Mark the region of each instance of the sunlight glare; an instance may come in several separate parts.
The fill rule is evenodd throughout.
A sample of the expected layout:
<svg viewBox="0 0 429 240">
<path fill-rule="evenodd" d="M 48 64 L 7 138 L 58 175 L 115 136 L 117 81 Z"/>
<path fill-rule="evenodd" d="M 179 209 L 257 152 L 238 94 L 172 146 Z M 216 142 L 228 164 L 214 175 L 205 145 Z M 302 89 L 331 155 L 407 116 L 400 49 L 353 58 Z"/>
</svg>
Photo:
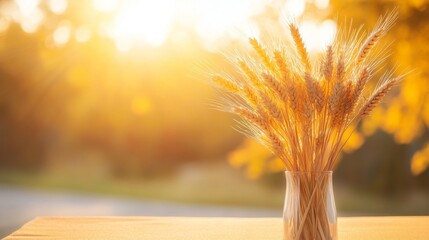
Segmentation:
<svg viewBox="0 0 429 240">
<path fill-rule="evenodd" d="M 71 35 L 71 27 L 69 22 L 63 22 L 56 28 L 53 34 L 53 39 L 56 46 L 62 46 L 66 44 L 69 40 Z"/>
<path fill-rule="evenodd" d="M 325 9 L 329 7 L 330 1 L 331 0 L 315 0 L 315 4 L 317 8 L 321 9 Z"/>
<path fill-rule="evenodd" d="M 306 1 L 304 0 L 288 0 L 285 5 L 284 10 L 286 14 L 291 16 L 294 17 L 298 17 L 302 15 L 304 13 L 305 9 Z"/>
<path fill-rule="evenodd" d="M 300 29 L 302 36 L 304 42 L 309 52 L 312 53 L 320 52 L 324 50 L 326 46 L 332 43 L 336 30 L 336 23 L 331 20 L 326 20 L 321 23 L 317 23 L 313 21 L 305 21 L 301 23 Z"/>
<path fill-rule="evenodd" d="M 36 8 L 30 12 L 26 14 L 21 16 L 20 19 L 21 28 L 22 28 L 24 32 L 31 33 L 33 33 L 37 31 L 44 18 L 44 13 L 38 8 Z"/>
<path fill-rule="evenodd" d="M 113 30 L 111 34 L 114 39 L 117 46 L 120 51 L 127 51 L 135 44 L 143 42 L 153 46 L 161 46 L 170 32 L 173 22 L 175 1 L 171 0 L 157 0 L 159 1 L 143 0 L 139 1 L 135 0 L 133 1 L 124 2 L 124 5 L 119 10 L 114 20 Z"/>
<path fill-rule="evenodd" d="M 264 12 L 272 1 L 256 0 L 245 0 L 223 1 L 200 0 L 91 0 L 95 11 L 107 13 L 108 21 L 102 21 L 98 27 L 101 36 L 111 38 L 120 52 L 126 52 L 137 46 L 146 46 L 157 47 L 163 45 L 168 37 L 179 36 L 184 36 L 189 29 L 197 34 L 197 38 L 205 49 L 211 51 L 216 51 L 234 41 L 244 41 L 249 37 L 259 37 L 259 27 L 255 27 L 256 22 L 253 18 Z M 21 25 L 22 29 L 28 33 L 35 32 L 43 22 L 45 15 L 40 5 L 42 0 L 15 0 L 9 14 L 11 19 Z M 308 19 L 302 23 L 302 32 L 304 40 L 308 46 L 309 51 L 321 51 L 327 43 L 332 42 L 332 36 L 335 32 L 335 22 L 328 20 L 321 23 Z M 67 25 L 59 25 L 53 34 L 52 39 L 56 46 L 64 46 L 72 37 L 79 43 L 87 42 L 91 37 L 92 33 L 88 27 L 81 26 L 72 31 L 71 26 Z M 301 17 L 306 8 L 306 0 L 287 0 L 279 6 L 281 11 L 292 17 Z M 67 11 L 69 0 L 45 0 L 49 10 L 55 14 L 60 15 Z M 317 8 L 322 9 L 329 7 L 329 0 L 312 0 Z M 180 31 L 173 31 L 172 27 L 179 27 Z M 4 30 L 9 25 L 4 22 Z"/>
<path fill-rule="evenodd" d="M 112 12 L 118 5 L 119 1 L 117 0 L 93 0 L 93 5 L 96 10 L 100 12 Z"/>
<path fill-rule="evenodd" d="M 197 15 L 196 18 L 196 30 L 206 48 L 212 50 L 220 44 L 226 44 L 225 40 L 230 40 L 228 36 L 237 32 L 242 32 L 243 38 L 247 38 L 249 36 L 256 37 L 258 36 L 251 36 L 257 34 L 257 31 L 251 31 L 248 26 L 251 26 L 250 18 L 263 10 L 265 2 L 257 0 L 214 1 L 208 0 L 196 0 L 192 3 L 195 7 Z"/>
<path fill-rule="evenodd" d="M 117 0 L 111 0 L 105 1 L 97 0 L 93 0 L 94 6 L 100 11 L 113 11 L 113 6 L 117 7 L 111 23 L 106 29 L 107 34 L 113 39 L 118 50 L 125 53 L 135 46 L 143 44 L 155 47 L 162 45 L 171 34 L 173 25 L 188 28 L 194 29 L 206 50 L 212 51 L 216 51 L 225 46 L 233 40 L 243 40 L 249 37 L 259 37 L 259 32 L 258 28 L 253 26 L 252 17 L 256 16 L 264 11 L 269 2 L 262 0 L 244 0 L 224 1 L 202 0 L 160 0 L 156 1 L 146 0 L 129 0 L 118 3 Z M 298 17 L 302 15 L 305 10 L 306 4 L 306 0 L 288 0 L 284 5 L 283 10 L 292 16 Z M 330 31 L 329 29 L 325 29 L 328 25 L 321 30 L 313 24 L 304 24 L 311 31 L 307 31 L 307 35 L 312 34 L 316 31 L 318 36 L 321 31 Z M 310 49 L 312 50 L 321 48 L 319 43 L 312 43 Z M 322 5 L 330 2 L 324 0 Z M 323 37 L 323 41 L 327 40 Z"/>
<path fill-rule="evenodd" d="M 15 22 L 19 23 L 23 31 L 27 33 L 33 33 L 37 31 L 44 18 L 44 12 L 39 8 L 40 0 L 16 0 L 14 6 L 8 6 L 10 9 L 10 16 L 13 18 Z"/>
<path fill-rule="evenodd" d="M 49 9 L 54 13 L 58 15 L 64 13 L 68 6 L 68 4 L 67 0 L 49 0 L 48 3 Z"/>
<path fill-rule="evenodd" d="M 20 12 L 24 15 L 28 15 L 32 13 L 35 9 L 37 9 L 40 3 L 40 0 L 15 0 L 15 1 L 17 5 L 20 10 Z"/>
</svg>

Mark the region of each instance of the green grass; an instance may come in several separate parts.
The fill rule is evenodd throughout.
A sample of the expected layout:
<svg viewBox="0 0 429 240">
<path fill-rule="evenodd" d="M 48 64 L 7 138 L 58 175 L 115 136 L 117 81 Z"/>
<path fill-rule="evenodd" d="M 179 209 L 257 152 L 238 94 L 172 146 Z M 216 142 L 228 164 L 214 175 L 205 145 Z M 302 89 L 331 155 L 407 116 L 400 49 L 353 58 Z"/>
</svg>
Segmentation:
<svg viewBox="0 0 429 240">
<path fill-rule="evenodd" d="M 271 186 L 265 181 L 254 181 L 246 179 L 241 173 L 225 165 L 216 164 L 214 165 L 199 165 L 185 169 L 179 174 L 172 175 L 167 177 L 147 179 L 116 179 L 88 174 L 81 175 L 74 173 L 31 173 L 4 171 L 0 173 L 0 184 L 28 187 L 53 191 L 72 192 L 139 199 L 149 199 L 196 204 L 209 204 L 261 208 L 282 209 L 284 189 L 281 183 L 275 187 Z M 339 212 L 348 215 L 429 215 L 429 193 L 416 192 L 402 197 L 390 198 L 358 191 L 350 187 L 334 184 L 336 201 Z"/>
<path fill-rule="evenodd" d="M 269 208 L 281 208 L 283 199 L 283 193 L 282 189 L 276 188 L 270 188 L 260 182 L 248 180 L 237 172 L 232 174 L 230 169 L 221 169 L 217 167 L 214 169 L 210 169 L 210 173 L 204 174 L 208 169 L 193 176 L 174 176 L 152 179 L 123 179 L 101 178 L 93 178 L 86 176 L 73 176 L 62 174 L 43 174 L 16 172 L 0 172 L 0 184 L 29 187 L 39 189 L 47 189 L 53 191 L 63 191 L 113 196 L 140 199 L 151 199 L 198 204 L 212 204 L 236 206 L 258 207 Z"/>
</svg>

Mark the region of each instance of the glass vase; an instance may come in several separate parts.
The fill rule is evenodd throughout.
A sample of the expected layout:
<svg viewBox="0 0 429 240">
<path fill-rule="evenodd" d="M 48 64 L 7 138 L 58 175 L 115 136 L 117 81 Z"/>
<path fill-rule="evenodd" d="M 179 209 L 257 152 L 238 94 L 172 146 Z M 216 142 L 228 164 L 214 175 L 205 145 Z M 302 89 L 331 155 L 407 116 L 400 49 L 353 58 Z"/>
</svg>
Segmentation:
<svg viewBox="0 0 429 240">
<path fill-rule="evenodd" d="M 283 216 L 284 232 L 284 240 L 337 240 L 337 216 L 335 203 L 332 184 L 332 171 L 318 172 L 297 172 L 285 171 L 286 181 L 286 190 L 285 195 Z"/>
</svg>

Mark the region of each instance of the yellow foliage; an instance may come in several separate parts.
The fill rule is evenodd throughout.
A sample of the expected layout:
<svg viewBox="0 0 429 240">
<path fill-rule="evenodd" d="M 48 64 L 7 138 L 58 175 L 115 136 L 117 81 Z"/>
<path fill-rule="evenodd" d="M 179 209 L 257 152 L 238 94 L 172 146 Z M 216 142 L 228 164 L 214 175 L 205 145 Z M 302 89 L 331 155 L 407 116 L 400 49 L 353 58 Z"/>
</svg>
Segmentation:
<svg viewBox="0 0 429 240">
<path fill-rule="evenodd" d="M 273 172 L 285 171 L 284 166 L 284 165 L 280 158 L 275 158 L 271 160 L 267 163 L 267 165 L 268 171 Z"/>
<path fill-rule="evenodd" d="M 228 159 L 231 166 L 238 168 L 245 168 L 246 175 L 251 179 L 255 179 L 259 177 L 266 172 L 273 172 L 284 171 L 284 165 L 280 159 L 274 158 L 272 154 L 267 150 L 259 143 L 254 140 L 249 139 L 245 139 L 243 143 L 237 149 L 230 153 Z"/>
<path fill-rule="evenodd" d="M 363 121 L 362 124 L 362 132 L 363 132 L 365 136 L 371 136 L 379 127 L 382 121 L 384 113 L 384 109 L 380 108 L 375 108 L 377 109 L 374 109 L 371 116 Z"/>
<path fill-rule="evenodd" d="M 387 132 L 391 134 L 393 134 L 398 127 L 401 123 L 401 119 L 403 112 L 402 114 L 401 106 L 400 102 L 396 100 L 397 101 L 392 101 L 392 102 L 389 108 L 386 113 L 383 129 Z"/>
<path fill-rule="evenodd" d="M 353 151 L 361 147 L 361 146 L 364 142 L 364 136 L 360 133 L 356 131 L 353 131 L 352 133 L 353 128 L 348 128 L 345 134 L 345 136 L 349 136 L 350 134 L 350 137 L 346 143 L 343 149 L 343 151 L 348 153 Z"/>
<path fill-rule="evenodd" d="M 427 144 L 426 144 L 425 148 L 415 153 L 415 154 L 412 159 L 411 166 L 411 170 L 414 175 L 417 175 L 421 173 L 426 170 L 429 166 L 429 143 Z"/>
<path fill-rule="evenodd" d="M 403 81 L 401 88 L 401 97 L 402 97 L 405 104 L 416 107 L 420 105 L 424 97 L 424 92 L 420 90 L 421 86 L 421 84 L 416 84 L 413 80 Z"/>
<path fill-rule="evenodd" d="M 418 115 L 410 113 L 405 113 L 402 118 L 403 120 L 401 123 L 401 127 L 398 127 L 394 134 L 395 141 L 401 144 L 405 144 L 409 143 L 413 140 L 415 139 L 422 134 L 422 126 L 421 122 L 418 117 Z"/>
</svg>

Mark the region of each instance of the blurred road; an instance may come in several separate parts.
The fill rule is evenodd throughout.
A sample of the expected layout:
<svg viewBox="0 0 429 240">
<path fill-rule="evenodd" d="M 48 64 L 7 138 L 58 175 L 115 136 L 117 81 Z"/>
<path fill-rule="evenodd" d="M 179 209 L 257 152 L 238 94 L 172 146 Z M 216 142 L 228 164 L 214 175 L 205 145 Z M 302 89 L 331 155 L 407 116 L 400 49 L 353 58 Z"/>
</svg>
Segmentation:
<svg viewBox="0 0 429 240">
<path fill-rule="evenodd" d="M 174 203 L 148 200 L 132 200 L 112 197 L 85 195 L 81 194 L 53 192 L 14 187 L 0 186 L 0 238 L 4 237 L 25 223 L 37 216 L 198 216 L 215 217 L 219 216 L 226 217 L 281 217 L 281 211 L 242 208 L 192 205 Z"/>
</svg>

